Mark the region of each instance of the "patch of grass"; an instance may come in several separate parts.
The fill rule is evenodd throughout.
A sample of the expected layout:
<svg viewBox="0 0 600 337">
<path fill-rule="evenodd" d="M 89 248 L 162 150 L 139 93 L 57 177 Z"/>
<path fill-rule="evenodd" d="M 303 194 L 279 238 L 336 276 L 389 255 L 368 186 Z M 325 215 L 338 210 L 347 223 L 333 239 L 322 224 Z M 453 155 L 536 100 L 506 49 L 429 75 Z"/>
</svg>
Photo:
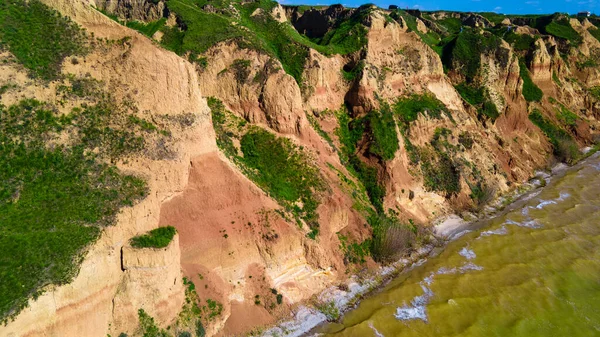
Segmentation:
<svg viewBox="0 0 600 337">
<path fill-rule="evenodd" d="M 544 27 L 545 32 L 554 36 L 565 39 L 569 41 L 576 46 L 582 42 L 582 37 L 573 28 L 570 24 L 568 19 L 564 18 L 559 20 L 552 20 L 549 24 Z"/>
<path fill-rule="evenodd" d="M 477 108 L 478 114 L 481 116 L 485 116 L 493 121 L 500 116 L 497 107 L 491 100 L 489 96 L 489 92 L 485 88 L 481 86 L 477 86 L 473 84 L 468 84 L 463 82 L 455 86 L 455 87 L 463 99 L 473 106 Z"/>
<path fill-rule="evenodd" d="M 152 22 L 147 23 L 136 21 L 128 21 L 125 25 L 128 27 L 138 31 L 146 36 L 151 37 L 165 25 L 167 18 L 162 18 Z"/>
<path fill-rule="evenodd" d="M 552 79 L 555 83 L 557 86 L 562 87 L 562 84 L 559 78 L 558 77 L 557 73 L 554 70 L 552 73 Z"/>
<path fill-rule="evenodd" d="M 543 94 L 542 90 L 533 82 L 529 74 L 529 71 L 523 60 L 520 60 L 519 63 L 520 71 L 520 75 L 523 81 L 523 86 L 522 93 L 527 102 L 538 102 L 542 100 Z"/>
<path fill-rule="evenodd" d="M 317 305 L 317 309 L 326 316 L 326 317 L 329 322 L 333 322 L 337 321 L 340 317 L 340 313 L 338 308 L 336 306 L 334 301 L 330 301 Z"/>
<path fill-rule="evenodd" d="M 600 41 L 600 29 L 599 29 L 595 27 L 590 27 L 589 29 L 588 27 L 588 32 L 595 38 L 599 41 Z"/>
<path fill-rule="evenodd" d="M 310 124 L 313 128 L 329 145 L 332 149 L 336 150 L 335 144 L 333 142 L 329 134 L 322 129 L 317 118 L 314 115 L 310 113 L 306 113 L 307 118 Z"/>
<path fill-rule="evenodd" d="M 532 113 L 528 116 L 532 123 L 539 127 L 548 138 L 554 149 L 554 154 L 560 160 L 569 163 L 575 162 L 579 156 L 579 151 L 577 145 L 569 134 L 564 130 L 545 118 L 538 109 L 534 109 Z"/>
<path fill-rule="evenodd" d="M 379 183 L 377 169 L 366 164 L 358 158 L 356 144 L 362 139 L 365 129 L 364 119 L 351 119 L 348 113 L 344 108 L 335 113 L 338 120 L 338 127 L 335 132 L 341 144 L 340 153 L 340 160 L 348 169 L 364 186 L 370 201 L 374 208 L 379 212 L 383 212 L 383 199 L 385 195 L 385 187 Z"/>
<path fill-rule="evenodd" d="M 575 127 L 577 123 L 578 118 L 579 119 L 577 115 L 568 109 L 568 108 L 561 104 L 559 104 L 559 108 L 557 114 L 557 119 L 563 123 L 563 125 L 567 126 L 571 128 Z"/>
<path fill-rule="evenodd" d="M 86 51 L 86 37 L 84 31 L 69 19 L 60 15 L 59 13 L 43 4 L 38 0 L 0 0 L 0 48 L 7 48 L 16 58 L 22 64 L 29 70 L 31 76 L 45 80 L 54 80 L 60 76 L 62 62 L 67 56 L 76 55 L 83 55 Z"/>
<path fill-rule="evenodd" d="M 324 183 L 318 169 L 311 164 L 301 148 L 293 144 L 291 140 L 281 137 L 277 137 L 271 133 L 262 129 L 255 127 L 249 130 L 241 139 L 241 150 L 243 154 L 242 162 L 250 169 L 249 174 L 251 178 L 274 198 L 279 201 L 296 215 L 306 221 L 311 229 L 318 228 L 318 218 L 316 212 L 319 202 L 316 193 L 324 190 Z"/>
<path fill-rule="evenodd" d="M 133 176 L 123 175 L 116 167 L 101 163 L 91 151 L 93 147 L 83 136 L 72 146 L 55 145 L 48 148 L 47 143 L 58 137 L 58 133 L 79 120 L 77 116 L 59 116 L 44 103 L 33 100 L 24 100 L 19 103 L 0 110 L 0 224 L 0 250 L 4 253 L 0 257 L 0 318 L 4 321 L 20 312 L 27 304 L 29 298 L 37 298 L 46 284 L 67 284 L 75 276 L 85 253 L 85 248 L 99 236 L 103 227 L 112 224 L 120 207 L 131 205 L 146 195 L 147 189 L 144 181 Z M 94 119 L 92 115 L 84 118 Z"/>
<path fill-rule="evenodd" d="M 340 54 L 345 55 L 359 50 L 365 46 L 367 42 L 367 29 L 364 24 L 365 21 L 372 10 L 365 5 L 363 5 L 348 19 L 339 19 L 326 34 L 322 38 L 312 40 L 317 44 L 326 48 L 327 49 L 322 51 L 318 49 L 321 52 L 326 51 L 327 54 Z"/>
<path fill-rule="evenodd" d="M 156 228 L 150 231 L 146 234 L 136 236 L 130 239 L 130 243 L 132 247 L 137 248 L 164 248 L 168 246 L 172 240 L 177 231 L 174 227 L 170 226 Z"/>
<path fill-rule="evenodd" d="M 237 149 L 234 144 L 233 140 L 235 136 L 229 129 L 227 125 L 227 116 L 225 108 L 221 101 L 213 97 L 210 97 L 206 100 L 211 111 L 213 127 L 215 131 L 217 145 L 221 151 L 230 158 L 234 158 L 238 153 Z"/>
<path fill-rule="evenodd" d="M 480 58 L 482 54 L 496 52 L 499 48 L 501 44 L 501 39 L 491 33 L 484 31 L 482 35 L 477 29 L 465 29 L 451 42 L 447 46 L 444 50 L 444 54 L 442 60 L 447 68 L 464 75 L 467 82 L 471 82 L 477 77 L 481 65 Z M 507 60 L 500 59 L 501 64 L 507 63 Z"/>
<path fill-rule="evenodd" d="M 367 119 L 372 136 L 372 141 L 368 151 L 378 156 L 384 160 L 390 160 L 394 158 L 395 154 L 399 147 L 396 129 L 396 123 L 394 119 L 394 115 L 388 103 L 380 101 L 380 109 L 371 111 L 368 115 Z"/>
<path fill-rule="evenodd" d="M 437 149 L 433 151 L 427 148 L 420 149 L 420 165 L 424 180 L 424 186 L 426 190 L 445 193 L 447 197 L 460 192 L 460 172 L 448 154 Z"/>
<path fill-rule="evenodd" d="M 511 31 L 504 35 L 503 39 L 512 45 L 515 50 L 520 51 L 528 51 L 539 37 L 537 36 L 532 36 L 525 34 L 517 34 Z"/>
<path fill-rule="evenodd" d="M 417 119 L 419 114 L 422 114 L 431 118 L 441 118 L 441 114 L 445 113 L 448 117 L 452 119 L 449 111 L 444 104 L 440 101 L 432 94 L 428 93 L 422 95 L 414 94 L 399 99 L 393 104 L 392 108 L 399 120 L 401 128 L 408 131 L 409 124 Z"/>
<path fill-rule="evenodd" d="M 457 18 L 447 17 L 441 20 L 437 20 L 436 23 L 437 23 L 443 27 L 451 34 L 457 34 L 460 32 L 462 25 L 462 21 Z"/>
<path fill-rule="evenodd" d="M 342 75 L 344 79 L 348 82 L 351 82 L 357 78 L 361 75 L 364 68 L 364 61 L 360 61 L 359 63 L 350 70 L 348 71 L 342 69 Z"/>
</svg>

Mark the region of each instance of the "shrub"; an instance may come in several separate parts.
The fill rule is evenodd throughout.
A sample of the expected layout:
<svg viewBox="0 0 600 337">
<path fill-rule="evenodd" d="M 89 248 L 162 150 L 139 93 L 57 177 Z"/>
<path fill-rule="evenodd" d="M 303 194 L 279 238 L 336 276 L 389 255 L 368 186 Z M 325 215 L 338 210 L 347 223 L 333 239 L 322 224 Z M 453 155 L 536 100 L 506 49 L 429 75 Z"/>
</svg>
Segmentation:
<svg viewBox="0 0 600 337">
<path fill-rule="evenodd" d="M 445 193 L 448 196 L 460 192 L 460 173 L 451 158 L 445 153 L 439 151 L 433 152 L 426 149 L 421 149 L 421 171 L 423 175 L 425 188 L 430 191 L 436 191 Z"/>
<path fill-rule="evenodd" d="M 471 134 L 465 131 L 460 133 L 458 138 L 458 142 L 466 148 L 464 149 L 470 150 L 472 147 L 474 142 L 472 137 Z"/>
<path fill-rule="evenodd" d="M 523 60 L 520 60 L 519 64 L 520 68 L 520 75 L 523 81 L 523 86 L 522 93 L 527 102 L 534 102 L 532 101 L 538 102 L 542 100 L 543 94 L 542 90 L 533 82 L 529 74 L 529 72 Z"/>
<path fill-rule="evenodd" d="M 170 226 L 160 227 L 152 230 L 145 234 L 131 238 L 130 241 L 131 246 L 137 248 L 163 248 L 168 246 L 172 240 L 177 231 L 174 227 Z"/>
<path fill-rule="evenodd" d="M 0 4 L 0 47 L 6 46 L 11 53 L 29 70 L 31 75 L 46 80 L 52 80 L 58 78 L 63 60 L 70 55 L 84 55 L 86 38 L 82 29 L 67 18 L 62 16 L 56 11 L 51 9 L 37 0 L 2 0 Z"/>
<path fill-rule="evenodd" d="M 334 301 L 330 301 L 317 305 L 317 309 L 326 316 L 326 317 L 329 322 L 333 322 L 337 321 L 340 317 L 340 313 L 338 308 L 336 306 Z"/>
<path fill-rule="evenodd" d="M 389 216 L 382 214 L 374 215 L 369 218 L 369 222 L 373 230 L 373 235 L 371 243 L 371 254 L 374 260 L 378 262 L 387 263 L 393 262 L 406 253 L 412 248 L 416 237 L 415 232 L 416 227 L 401 224 L 395 216 Z"/>
<path fill-rule="evenodd" d="M 143 309 L 139 309 L 138 312 L 139 326 L 140 334 L 144 337 L 171 337 L 169 333 L 163 329 L 159 328 L 154 321 L 154 318 L 147 314 Z"/>
</svg>

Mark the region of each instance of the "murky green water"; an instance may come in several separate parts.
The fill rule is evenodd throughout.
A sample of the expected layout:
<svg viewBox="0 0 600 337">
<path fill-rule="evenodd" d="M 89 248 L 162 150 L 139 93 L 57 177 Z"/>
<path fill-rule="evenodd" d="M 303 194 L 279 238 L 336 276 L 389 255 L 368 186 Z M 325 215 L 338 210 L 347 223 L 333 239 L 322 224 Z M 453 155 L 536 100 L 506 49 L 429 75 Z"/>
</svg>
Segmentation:
<svg viewBox="0 0 600 337">
<path fill-rule="evenodd" d="M 439 256 L 431 258 L 423 265 L 396 279 L 380 293 L 362 302 L 357 309 L 348 313 L 340 324 L 331 324 L 320 330 L 327 336 L 564 336 L 600 336 L 600 159 L 595 158 L 559 177 L 521 207 L 493 220 L 489 226 L 466 234 L 450 244 Z"/>
</svg>

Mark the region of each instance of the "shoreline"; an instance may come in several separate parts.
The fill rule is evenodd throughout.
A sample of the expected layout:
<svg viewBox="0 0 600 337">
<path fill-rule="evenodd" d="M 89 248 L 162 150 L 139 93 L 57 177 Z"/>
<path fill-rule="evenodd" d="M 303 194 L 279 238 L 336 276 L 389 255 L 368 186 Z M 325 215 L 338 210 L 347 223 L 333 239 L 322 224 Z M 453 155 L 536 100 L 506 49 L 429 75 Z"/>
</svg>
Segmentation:
<svg viewBox="0 0 600 337">
<path fill-rule="evenodd" d="M 445 249 L 448 243 L 471 231 L 485 227 L 490 221 L 521 206 L 526 202 L 540 193 L 547 183 L 561 177 L 571 168 L 583 165 L 589 157 L 598 156 L 598 153 L 592 153 L 570 167 L 561 163 L 557 164 L 548 171 L 536 171 L 533 177 L 507 193 L 498 197 L 468 221 L 456 214 L 448 214 L 433 221 L 433 234 L 441 245 L 429 244 L 419 248 L 408 256 L 401 259 L 387 266 L 383 266 L 366 278 L 361 280 L 358 275 L 353 275 L 346 279 L 347 291 L 341 289 L 337 286 L 332 285 L 313 297 L 321 303 L 333 303 L 330 314 L 334 313 L 339 319 L 347 312 L 356 308 L 360 301 L 385 287 L 388 283 L 402 273 L 408 272 L 426 262 L 427 258 Z M 325 314 L 305 301 L 292 311 L 291 315 L 265 330 L 258 336 L 267 337 L 301 337 L 312 336 L 315 329 L 330 322 Z"/>
</svg>

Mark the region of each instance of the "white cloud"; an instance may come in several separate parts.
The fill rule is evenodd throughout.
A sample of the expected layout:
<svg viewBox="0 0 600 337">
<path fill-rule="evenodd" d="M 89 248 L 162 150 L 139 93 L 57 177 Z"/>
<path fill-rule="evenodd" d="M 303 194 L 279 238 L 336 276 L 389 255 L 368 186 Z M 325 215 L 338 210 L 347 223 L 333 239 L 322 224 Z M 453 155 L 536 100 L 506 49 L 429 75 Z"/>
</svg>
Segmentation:
<svg viewBox="0 0 600 337">
<path fill-rule="evenodd" d="M 496 12 L 500 11 L 502 8 L 503 7 L 498 6 L 494 8 L 493 11 Z"/>
<path fill-rule="evenodd" d="M 422 7 L 419 5 L 415 5 L 411 8 L 416 9 L 418 9 Z"/>
<path fill-rule="evenodd" d="M 531 5 L 535 5 L 539 4 L 539 1 L 526 1 L 525 4 Z"/>
</svg>

